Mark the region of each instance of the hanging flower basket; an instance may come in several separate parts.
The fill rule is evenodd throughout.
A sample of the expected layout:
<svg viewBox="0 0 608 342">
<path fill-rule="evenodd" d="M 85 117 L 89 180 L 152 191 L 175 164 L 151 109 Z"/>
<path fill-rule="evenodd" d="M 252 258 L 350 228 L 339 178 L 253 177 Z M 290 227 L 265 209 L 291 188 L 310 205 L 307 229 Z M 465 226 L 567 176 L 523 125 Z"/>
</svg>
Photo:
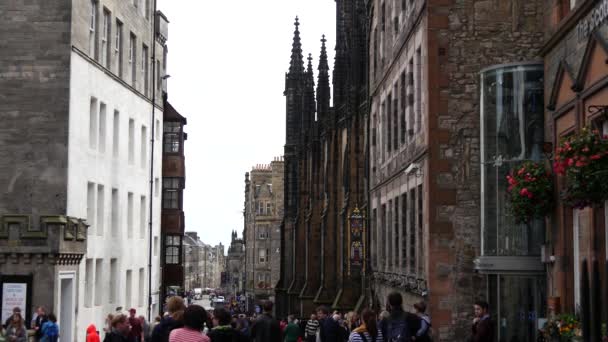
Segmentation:
<svg viewBox="0 0 608 342">
<path fill-rule="evenodd" d="M 582 334 L 580 322 L 576 316 L 572 314 L 561 314 L 550 320 L 544 325 L 543 333 L 548 340 L 556 340 L 562 342 L 578 341 L 582 339 Z"/>
<path fill-rule="evenodd" d="M 550 174 L 546 171 L 543 164 L 530 161 L 527 161 L 512 170 L 510 174 L 506 177 L 509 185 L 508 190 L 510 197 L 510 210 L 517 223 L 527 223 L 531 220 L 537 218 L 542 218 L 550 212 L 553 206 L 553 185 Z"/>
<path fill-rule="evenodd" d="M 561 195 L 564 203 L 572 207 L 581 209 L 590 206 L 599 205 L 608 199 L 608 136 L 602 137 L 597 130 L 591 130 L 585 127 L 577 134 L 565 138 L 557 149 L 553 167 L 556 174 L 565 176 L 565 185 Z"/>
</svg>

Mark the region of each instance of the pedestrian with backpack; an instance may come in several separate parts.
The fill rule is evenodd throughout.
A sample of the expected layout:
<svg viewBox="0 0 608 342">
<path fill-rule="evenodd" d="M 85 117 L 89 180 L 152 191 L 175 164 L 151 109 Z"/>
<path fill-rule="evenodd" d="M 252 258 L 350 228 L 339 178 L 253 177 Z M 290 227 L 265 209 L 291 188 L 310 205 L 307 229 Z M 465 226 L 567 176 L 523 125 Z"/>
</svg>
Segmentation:
<svg viewBox="0 0 608 342">
<path fill-rule="evenodd" d="M 46 320 L 45 320 L 40 329 L 41 337 L 41 342 L 54 342 L 58 341 L 59 333 L 59 327 L 56 322 L 57 322 L 57 318 L 56 318 L 55 314 L 51 313 L 47 316 L 45 315 Z"/>
<path fill-rule="evenodd" d="M 361 314 L 361 323 L 359 327 L 355 328 L 349 337 L 348 342 L 379 342 L 383 341 L 383 336 L 381 331 L 377 325 L 377 318 L 375 312 L 370 309 L 365 308 Z"/>
<path fill-rule="evenodd" d="M 384 341 L 395 342 L 400 342 L 411 341 L 420 327 L 420 320 L 416 315 L 404 311 L 402 307 L 403 298 L 399 292 L 393 292 L 388 295 L 387 301 L 388 305 L 389 317 L 381 321 L 381 328 L 384 337 Z"/>
<path fill-rule="evenodd" d="M 420 342 L 431 342 L 430 332 L 431 322 L 430 317 L 426 313 L 426 304 L 422 301 L 413 305 L 416 312 L 416 314 L 420 319 L 420 327 L 416 333 L 411 339 Z"/>
</svg>

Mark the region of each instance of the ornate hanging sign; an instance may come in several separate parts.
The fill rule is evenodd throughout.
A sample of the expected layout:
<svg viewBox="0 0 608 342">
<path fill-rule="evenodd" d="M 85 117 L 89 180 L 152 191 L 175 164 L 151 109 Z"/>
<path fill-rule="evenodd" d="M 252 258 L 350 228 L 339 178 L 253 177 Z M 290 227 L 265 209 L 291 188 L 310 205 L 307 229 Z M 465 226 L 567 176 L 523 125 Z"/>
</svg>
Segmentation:
<svg viewBox="0 0 608 342">
<path fill-rule="evenodd" d="M 360 272 L 364 269 L 365 261 L 365 248 L 364 244 L 365 228 L 365 220 L 359 209 L 356 206 L 349 217 L 348 232 L 349 263 L 348 261 L 348 275 L 350 276 L 352 269 L 357 270 Z"/>
</svg>

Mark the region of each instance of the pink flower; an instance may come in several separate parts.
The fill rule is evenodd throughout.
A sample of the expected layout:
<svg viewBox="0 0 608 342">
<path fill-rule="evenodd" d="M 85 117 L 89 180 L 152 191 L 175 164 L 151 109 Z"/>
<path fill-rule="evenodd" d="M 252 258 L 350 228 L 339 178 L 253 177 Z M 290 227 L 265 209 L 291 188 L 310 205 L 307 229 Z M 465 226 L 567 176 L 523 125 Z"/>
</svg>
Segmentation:
<svg viewBox="0 0 608 342">
<path fill-rule="evenodd" d="M 592 160 L 596 160 L 601 159 L 601 155 L 600 154 L 597 154 L 590 156 L 591 161 Z"/>
<path fill-rule="evenodd" d="M 588 153 L 590 150 L 586 145 L 582 150 L 583 152 Z"/>
<path fill-rule="evenodd" d="M 520 195 L 523 196 L 530 198 L 534 197 L 533 196 L 531 192 L 526 188 L 524 188 L 520 190 Z"/>
</svg>

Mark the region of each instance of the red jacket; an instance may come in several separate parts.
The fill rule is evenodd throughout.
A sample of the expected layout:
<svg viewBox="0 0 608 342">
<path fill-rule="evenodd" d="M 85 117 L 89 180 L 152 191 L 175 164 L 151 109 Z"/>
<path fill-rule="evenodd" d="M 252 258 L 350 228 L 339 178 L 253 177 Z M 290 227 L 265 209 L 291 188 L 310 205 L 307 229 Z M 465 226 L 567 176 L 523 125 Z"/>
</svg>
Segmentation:
<svg viewBox="0 0 608 342">
<path fill-rule="evenodd" d="M 96 326 L 93 324 L 91 324 L 87 329 L 87 333 L 86 342 L 100 342 L 100 338 L 97 332 Z"/>
</svg>

